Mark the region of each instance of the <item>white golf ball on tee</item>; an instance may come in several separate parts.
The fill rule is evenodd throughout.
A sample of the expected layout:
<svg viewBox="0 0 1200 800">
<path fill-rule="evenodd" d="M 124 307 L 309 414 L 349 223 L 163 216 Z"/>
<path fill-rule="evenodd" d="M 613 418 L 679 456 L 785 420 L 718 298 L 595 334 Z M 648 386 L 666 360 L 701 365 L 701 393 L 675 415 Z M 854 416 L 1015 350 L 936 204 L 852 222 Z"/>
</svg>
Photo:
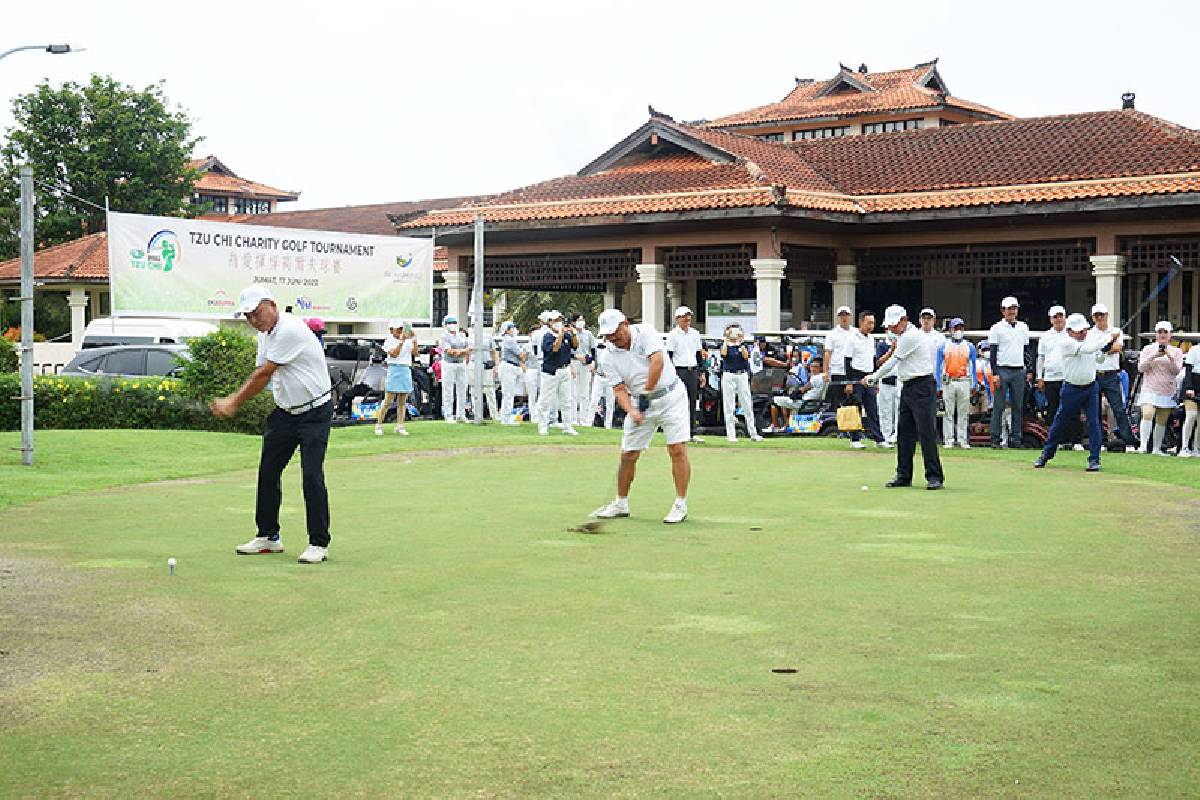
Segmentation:
<svg viewBox="0 0 1200 800">
<path fill-rule="evenodd" d="M 176 559 L 172 557 L 173 558 L 169 558 L 167 562 L 169 567 L 173 567 L 176 566 Z"/>
<path fill-rule="evenodd" d="M 869 491 L 869 489 L 868 485 L 863 485 L 861 488 L 862 491 L 865 492 Z"/>
</svg>

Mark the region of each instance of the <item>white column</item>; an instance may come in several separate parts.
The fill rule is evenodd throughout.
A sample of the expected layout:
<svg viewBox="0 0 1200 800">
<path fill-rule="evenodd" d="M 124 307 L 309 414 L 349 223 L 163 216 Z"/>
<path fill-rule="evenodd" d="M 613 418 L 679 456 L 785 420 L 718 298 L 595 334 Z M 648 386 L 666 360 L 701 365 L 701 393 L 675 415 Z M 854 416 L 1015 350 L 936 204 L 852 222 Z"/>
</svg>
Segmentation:
<svg viewBox="0 0 1200 800">
<path fill-rule="evenodd" d="M 1123 324 L 1121 303 L 1122 289 L 1122 280 L 1125 273 L 1126 256 L 1121 255 L 1094 255 L 1089 258 L 1093 266 L 1093 274 L 1096 284 L 1096 302 L 1105 304 L 1109 309 L 1110 326 L 1118 327 Z"/>
<path fill-rule="evenodd" d="M 86 310 L 88 302 L 87 293 L 83 287 L 74 286 L 70 289 L 68 300 L 71 316 L 71 336 L 72 344 L 76 347 L 82 346 L 86 324 Z"/>
<path fill-rule="evenodd" d="M 855 264 L 841 264 L 836 266 L 836 278 L 832 284 L 832 301 L 835 313 L 837 307 L 844 305 L 850 307 L 853 313 L 855 308 L 857 275 L 857 269 Z"/>
<path fill-rule="evenodd" d="M 753 277 L 756 282 L 756 302 L 757 314 L 756 327 L 758 331 L 776 331 L 780 329 L 781 293 L 782 282 L 786 271 L 787 261 L 780 259 L 752 259 L 750 263 Z"/>
<path fill-rule="evenodd" d="M 447 292 L 447 309 L 448 315 L 455 316 L 464 328 L 467 324 L 466 316 L 469 302 L 469 276 L 464 272 L 448 271 L 443 275 Z M 442 325 L 442 320 L 434 320 L 434 326 Z"/>
<path fill-rule="evenodd" d="M 493 323 L 492 328 L 497 331 L 499 330 L 499 325 L 504 321 L 507 308 L 507 292 L 503 291 L 495 291 L 493 295 L 492 309 L 493 313 Z"/>
<path fill-rule="evenodd" d="M 665 284 L 665 266 L 658 264 L 638 264 L 636 269 L 641 290 L 642 309 L 641 314 L 642 321 L 650 325 L 659 331 L 664 331 L 666 311 Z"/>
<path fill-rule="evenodd" d="M 674 309 L 684 304 L 684 284 L 680 281 L 667 281 L 666 288 L 668 313 L 673 315 Z M 673 325 L 674 322 L 673 317 L 667 321 L 669 325 Z"/>
<path fill-rule="evenodd" d="M 619 307 L 621 291 L 623 287 L 618 283 L 607 282 L 605 286 L 603 294 L 602 305 L 605 310 Z"/>
</svg>

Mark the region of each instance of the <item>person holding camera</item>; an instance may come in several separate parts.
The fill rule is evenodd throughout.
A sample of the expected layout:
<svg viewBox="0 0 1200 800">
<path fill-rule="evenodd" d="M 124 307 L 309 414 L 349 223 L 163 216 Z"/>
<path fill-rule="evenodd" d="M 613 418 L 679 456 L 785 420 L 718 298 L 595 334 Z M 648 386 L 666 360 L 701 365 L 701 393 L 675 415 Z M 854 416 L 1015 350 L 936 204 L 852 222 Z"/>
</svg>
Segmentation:
<svg viewBox="0 0 1200 800">
<path fill-rule="evenodd" d="M 519 425 L 513 418 L 514 401 L 516 397 L 525 393 L 525 383 L 524 376 L 528 354 L 517 338 L 518 327 L 512 320 L 503 322 L 500 328 L 499 362 L 502 398 L 500 416 L 502 425 Z"/>
<path fill-rule="evenodd" d="M 468 385 L 468 376 L 467 367 L 470 350 L 467 336 L 460 331 L 457 317 L 447 314 L 442 322 L 445 332 L 440 338 L 442 381 L 442 410 L 444 420 L 449 423 L 466 422 L 466 397 Z"/>
<path fill-rule="evenodd" d="M 648 448 L 655 432 L 662 428 L 671 462 L 676 498 L 663 523 L 674 524 L 683 522 L 688 517 L 687 492 L 692 470 L 686 448 L 691 435 L 687 393 L 666 353 L 663 337 L 647 324 L 631 325 L 618 309 L 607 309 L 599 317 L 599 334 L 609 345 L 600 366 L 608 380 L 613 383 L 616 400 L 626 412 L 617 480 L 617 496 L 613 501 L 592 513 L 593 518 L 608 519 L 630 516 L 628 497 L 641 452 Z"/>
<path fill-rule="evenodd" d="M 416 337 L 411 324 L 406 324 L 397 318 L 389 321 L 389 336 L 383 341 L 383 348 L 386 354 L 387 376 L 384 386 L 384 398 L 378 410 L 375 435 L 381 437 L 384 433 L 383 426 L 386 414 L 394 401 L 397 405 L 395 434 L 408 436 L 404 424 L 407 400 L 413 389 L 412 370 L 413 356 L 417 346 Z"/>
<path fill-rule="evenodd" d="M 723 341 L 720 350 L 722 362 L 721 388 L 727 441 L 736 442 L 736 407 L 740 404 L 750 438 L 756 442 L 763 441 L 763 437 L 757 432 L 752 398 L 749 383 L 751 348 L 746 344 L 744 331 L 739 325 L 731 324 L 725 328 Z"/>
<path fill-rule="evenodd" d="M 1170 344 L 1170 340 L 1173 329 L 1170 321 L 1159 321 L 1155 327 L 1155 341 L 1143 348 L 1139 356 L 1138 369 L 1143 379 L 1138 401 L 1141 408 L 1142 419 L 1139 428 L 1140 443 L 1139 452 L 1146 452 L 1151 439 L 1151 430 L 1153 427 L 1153 455 L 1168 455 L 1162 449 L 1167 424 L 1171 414 L 1177 406 L 1177 378 L 1183 367 L 1183 354 L 1181 349 Z"/>
<path fill-rule="evenodd" d="M 542 352 L 541 385 L 539 403 L 539 434 L 545 436 L 549 434 L 549 428 L 561 411 L 563 424 L 563 433 L 572 436 L 579 435 L 571 423 L 575 416 L 570 365 L 575 351 L 579 346 L 579 341 L 574 329 L 568 329 L 563 320 L 563 315 L 557 311 L 551 311 L 548 317 L 549 330 L 543 335 L 541 346 Z"/>
</svg>

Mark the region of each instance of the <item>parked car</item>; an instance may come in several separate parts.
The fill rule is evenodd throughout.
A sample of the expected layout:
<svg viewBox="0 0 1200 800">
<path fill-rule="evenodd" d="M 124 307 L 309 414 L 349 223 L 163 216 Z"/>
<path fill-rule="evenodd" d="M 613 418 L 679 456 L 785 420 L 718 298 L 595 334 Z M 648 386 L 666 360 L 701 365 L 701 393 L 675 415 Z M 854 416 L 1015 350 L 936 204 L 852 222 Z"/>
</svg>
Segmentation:
<svg viewBox="0 0 1200 800">
<path fill-rule="evenodd" d="M 193 320 L 128 317 L 116 318 L 109 317 L 91 320 L 85 329 L 82 347 L 88 349 L 121 345 L 184 344 L 187 340 L 215 332 L 220 328 L 213 323 Z"/>
<path fill-rule="evenodd" d="M 180 360 L 191 358 L 186 344 L 154 344 L 149 345 L 125 345 L 87 349 L 79 352 L 60 374 L 67 376 L 86 377 L 123 377 L 136 378 L 152 376 L 176 376 L 181 368 Z"/>
</svg>

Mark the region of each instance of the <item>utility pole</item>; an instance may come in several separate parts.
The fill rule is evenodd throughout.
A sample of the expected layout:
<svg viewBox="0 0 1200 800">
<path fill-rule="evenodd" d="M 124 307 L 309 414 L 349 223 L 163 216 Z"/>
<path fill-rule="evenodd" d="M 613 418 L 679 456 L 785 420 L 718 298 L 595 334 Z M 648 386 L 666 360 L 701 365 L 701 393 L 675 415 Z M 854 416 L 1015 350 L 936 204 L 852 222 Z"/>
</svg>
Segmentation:
<svg viewBox="0 0 1200 800">
<path fill-rule="evenodd" d="M 31 467 L 34 462 L 34 398 L 33 375 L 34 289 L 34 195 L 32 166 L 25 165 L 19 168 L 20 188 L 21 317 L 21 438 L 22 464 Z"/>
<path fill-rule="evenodd" d="M 484 218 L 482 214 L 477 214 L 474 221 L 474 283 L 472 289 L 472 299 L 469 307 L 474 310 L 472 371 L 473 407 L 473 423 L 483 425 L 485 405 L 483 393 L 484 362 L 492 350 L 489 342 L 485 350 L 483 329 L 484 317 L 483 286 L 484 282 Z"/>
</svg>

